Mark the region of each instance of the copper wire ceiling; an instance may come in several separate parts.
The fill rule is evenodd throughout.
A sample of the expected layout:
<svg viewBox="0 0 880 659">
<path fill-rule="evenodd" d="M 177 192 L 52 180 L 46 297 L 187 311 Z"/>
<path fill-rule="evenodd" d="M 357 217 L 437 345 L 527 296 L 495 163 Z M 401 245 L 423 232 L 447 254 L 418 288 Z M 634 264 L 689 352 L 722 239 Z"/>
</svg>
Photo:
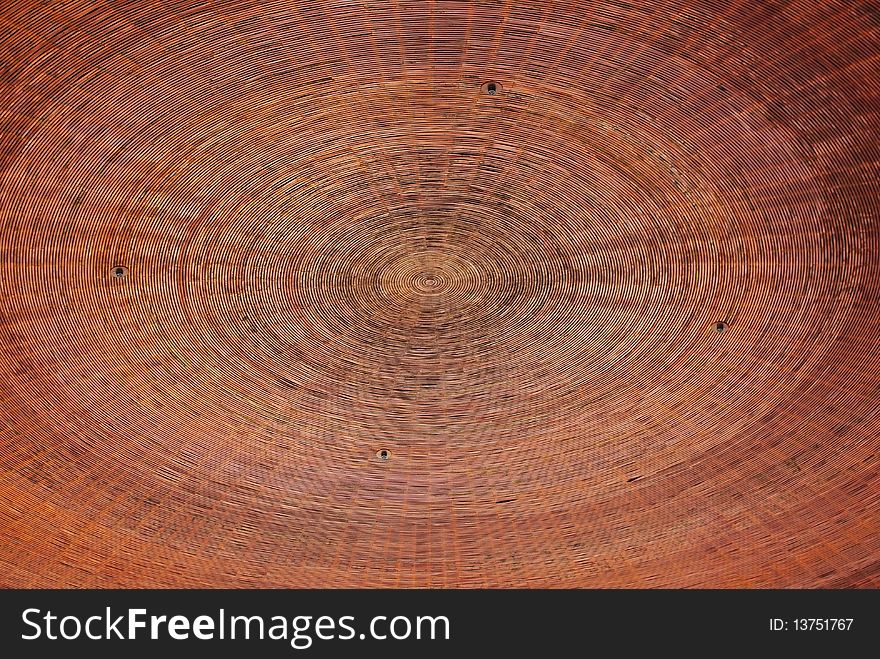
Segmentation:
<svg viewBox="0 0 880 659">
<path fill-rule="evenodd" d="M 869 1 L 411 2 L 14 0 L 0 8 L 0 586 L 278 586 L 875 587 L 880 585 L 880 187 L 880 11 Z"/>
</svg>

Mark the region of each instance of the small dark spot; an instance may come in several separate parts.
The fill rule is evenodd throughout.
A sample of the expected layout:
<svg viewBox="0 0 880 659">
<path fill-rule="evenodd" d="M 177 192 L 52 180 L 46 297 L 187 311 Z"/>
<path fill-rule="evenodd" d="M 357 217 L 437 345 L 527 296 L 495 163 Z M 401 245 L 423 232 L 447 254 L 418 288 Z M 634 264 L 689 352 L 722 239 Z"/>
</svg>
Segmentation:
<svg viewBox="0 0 880 659">
<path fill-rule="evenodd" d="M 714 328 L 717 333 L 722 333 L 728 330 L 728 323 L 721 321 L 715 322 Z"/>
<path fill-rule="evenodd" d="M 387 461 L 390 457 L 391 453 L 389 449 L 380 449 L 376 454 L 379 460 L 383 461 Z"/>
<path fill-rule="evenodd" d="M 488 95 L 493 96 L 499 94 L 502 90 L 502 86 L 499 82 L 495 81 L 490 81 L 482 84 L 482 91 Z"/>
<path fill-rule="evenodd" d="M 717 88 L 718 88 L 718 90 L 722 92 L 726 92 L 728 91 L 726 86 L 722 84 L 719 84 Z"/>
<path fill-rule="evenodd" d="M 117 266 L 112 267 L 111 272 L 112 276 L 117 279 L 121 279 L 125 277 L 128 272 L 128 268 L 121 266 Z"/>
</svg>

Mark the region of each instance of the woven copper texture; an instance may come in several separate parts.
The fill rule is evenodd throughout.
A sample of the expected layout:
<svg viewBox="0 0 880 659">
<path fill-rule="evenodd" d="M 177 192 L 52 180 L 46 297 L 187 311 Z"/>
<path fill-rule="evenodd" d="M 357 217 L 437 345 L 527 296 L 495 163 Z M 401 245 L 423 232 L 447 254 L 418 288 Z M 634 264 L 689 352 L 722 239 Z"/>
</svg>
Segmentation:
<svg viewBox="0 0 880 659">
<path fill-rule="evenodd" d="M 408 2 L 13 0 L 0 8 L 0 186 L 0 406 L 0 586 L 305 586 L 870 587 L 880 585 L 880 354 L 878 218 L 880 15 L 871 2 Z"/>
</svg>

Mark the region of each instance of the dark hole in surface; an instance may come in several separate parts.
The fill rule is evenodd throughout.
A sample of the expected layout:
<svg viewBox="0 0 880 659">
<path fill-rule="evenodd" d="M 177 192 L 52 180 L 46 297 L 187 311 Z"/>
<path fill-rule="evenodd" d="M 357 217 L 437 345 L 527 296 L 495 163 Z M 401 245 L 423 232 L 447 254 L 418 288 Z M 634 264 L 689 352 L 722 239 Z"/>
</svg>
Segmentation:
<svg viewBox="0 0 880 659">
<path fill-rule="evenodd" d="M 127 272 L 127 268 L 120 266 L 115 266 L 112 270 L 113 277 L 118 278 L 123 278 Z"/>
<path fill-rule="evenodd" d="M 382 449 L 377 452 L 377 456 L 379 459 L 384 461 L 389 459 L 390 455 L 390 451 L 386 449 Z"/>
<path fill-rule="evenodd" d="M 715 330 L 716 332 L 721 333 L 725 332 L 728 328 L 728 324 L 722 321 L 718 321 L 715 325 Z"/>
<path fill-rule="evenodd" d="M 489 83 L 487 86 L 487 91 L 490 95 L 494 95 L 497 91 L 497 87 L 495 83 Z"/>
</svg>

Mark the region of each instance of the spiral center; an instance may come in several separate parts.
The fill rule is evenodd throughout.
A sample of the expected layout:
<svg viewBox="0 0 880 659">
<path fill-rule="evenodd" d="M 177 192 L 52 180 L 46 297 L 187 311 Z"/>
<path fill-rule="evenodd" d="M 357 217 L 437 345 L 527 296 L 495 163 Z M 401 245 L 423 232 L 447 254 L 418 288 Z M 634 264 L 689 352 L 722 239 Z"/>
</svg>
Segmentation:
<svg viewBox="0 0 880 659">
<path fill-rule="evenodd" d="M 414 277 L 413 284 L 415 289 L 421 293 L 434 294 L 440 292 L 444 284 L 444 278 L 439 274 L 435 272 L 420 272 Z"/>
</svg>

